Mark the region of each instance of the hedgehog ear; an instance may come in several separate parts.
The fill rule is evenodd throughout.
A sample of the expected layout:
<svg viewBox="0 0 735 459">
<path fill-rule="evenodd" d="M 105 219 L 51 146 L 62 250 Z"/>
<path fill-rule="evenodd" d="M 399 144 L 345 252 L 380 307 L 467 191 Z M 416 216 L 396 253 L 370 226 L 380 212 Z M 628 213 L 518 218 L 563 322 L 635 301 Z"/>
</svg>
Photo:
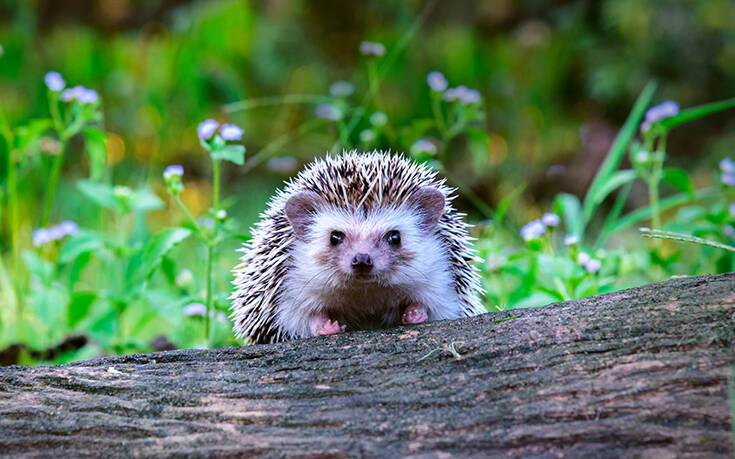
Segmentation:
<svg viewBox="0 0 735 459">
<path fill-rule="evenodd" d="M 284 210 L 289 221 L 297 238 L 304 240 L 308 230 L 308 226 L 312 223 L 314 215 L 316 212 L 317 206 L 323 202 L 322 198 L 317 194 L 311 191 L 304 191 L 293 195 L 286 202 Z"/>
<path fill-rule="evenodd" d="M 420 227 L 426 231 L 431 231 L 435 228 L 444 212 L 445 204 L 445 198 L 443 193 L 436 188 L 428 187 L 422 187 L 411 196 L 410 201 L 419 211 L 420 215 Z"/>
</svg>

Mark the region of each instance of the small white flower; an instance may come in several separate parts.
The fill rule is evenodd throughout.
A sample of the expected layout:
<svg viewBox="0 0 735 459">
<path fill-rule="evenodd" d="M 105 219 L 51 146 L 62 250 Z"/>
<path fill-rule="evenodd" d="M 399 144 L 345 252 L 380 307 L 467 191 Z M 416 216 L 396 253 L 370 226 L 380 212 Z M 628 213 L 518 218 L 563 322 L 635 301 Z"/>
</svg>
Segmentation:
<svg viewBox="0 0 735 459">
<path fill-rule="evenodd" d="M 62 76 L 58 72 L 52 71 L 45 74 L 44 79 L 45 83 L 50 90 L 54 92 L 58 92 L 64 89 L 65 85 L 65 82 Z"/>
<path fill-rule="evenodd" d="M 226 210 L 222 209 L 220 209 L 216 214 L 215 216 L 217 220 L 222 221 L 226 220 L 227 216 L 227 214 Z"/>
<path fill-rule="evenodd" d="M 585 266 L 588 264 L 591 259 L 591 258 L 588 254 L 584 252 L 580 252 L 578 256 L 577 261 L 580 265 Z"/>
<path fill-rule="evenodd" d="M 437 148 L 435 144 L 429 140 L 425 139 L 419 139 L 411 146 L 410 150 L 413 155 L 417 155 L 422 153 L 426 153 L 430 155 L 435 155 L 437 152 Z"/>
<path fill-rule="evenodd" d="M 640 164 L 644 164 L 650 161 L 650 155 L 648 151 L 642 150 L 638 152 L 637 152 L 635 156 L 635 161 Z"/>
<path fill-rule="evenodd" d="M 360 132 L 359 137 L 361 142 L 364 143 L 369 143 L 375 140 L 376 136 L 375 131 L 371 129 L 365 129 Z"/>
<path fill-rule="evenodd" d="M 188 269 L 182 269 L 176 277 L 175 284 L 180 288 L 187 286 L 192 283 L 194 279 L 192 271 Z"/>
<path fill-rule="evenodd" d="M 564 244 L 568 246 L 570 245 L 574 245 L 579 243 L 579 236 L 575 234 L 570 234 L 565 236 L 564 240 Z"/>
<path fill-rule="evenodd" d="M 379 111 L 376 111 L 371 115 L 369 120 L 372 125 L 378 127 L 383 126 L 387 123 L 388 119 L 387 115 L 383 112 Z"/>
<path fill-rule="evenodd" d="M 542 217 L 542 223 L 547 226 L 554 227 L 555 227 L 560 223 L 560 219 L 559 216 L 553 213 L 545 213 Z"/>
<path fill-rule="evenodd" d="M 591 259 L 584 265 L 587 271 L 591 273 L 596 273 L 601 267 L 601 261 L 596 259 Z"/>
<path fill-rule="evenodd" d="M 207 312 L 207 308 L 204 304 L 200 303 L 190 303 L 183 308 L 183 314 L 187 316 L 204 316 Z"/>
</svg>

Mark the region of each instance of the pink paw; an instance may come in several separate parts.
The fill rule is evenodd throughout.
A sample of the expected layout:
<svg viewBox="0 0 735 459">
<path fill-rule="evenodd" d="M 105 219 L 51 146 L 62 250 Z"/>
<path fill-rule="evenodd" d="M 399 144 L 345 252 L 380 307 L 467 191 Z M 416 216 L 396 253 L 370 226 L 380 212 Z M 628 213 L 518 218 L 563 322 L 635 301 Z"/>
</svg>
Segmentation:
<svg viewBox="0 0 735 459">
<path fill-rule="evenodd" d="M 402 324 L 417 324 L 422 323 L 428 320 L 428 315 L 426 310 L 424 306 L 415 304 L 410 304 L 412 305 L 407 306 L 402 316 L 401 320 Z"/>
<path fill-rule="evenodd" d="M 317 336 L 331 335 L 343 333 L 346 329 L 346 325 L 340 325 L 338 321 L 333 322 L 327 318 L 325 321 L 321 323 L 316 332 Z"/>
</svg>

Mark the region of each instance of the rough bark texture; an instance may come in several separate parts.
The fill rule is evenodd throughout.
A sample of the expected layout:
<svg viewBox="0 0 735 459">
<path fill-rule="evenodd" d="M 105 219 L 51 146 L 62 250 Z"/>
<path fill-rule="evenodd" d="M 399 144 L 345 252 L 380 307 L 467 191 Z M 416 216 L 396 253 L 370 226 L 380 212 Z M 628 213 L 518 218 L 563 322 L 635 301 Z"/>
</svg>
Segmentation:
<svg viewBox="0 0 735 459">
<path fill-rule="evenodd" d="M 54 456 L 109 455 L 278 456 L 327 454 L 341 456 L 441 456 L 443 452 L 462 456 L 695 457 L 733 457 L 733 435 L 727 371 L 735 372 L 735 273 L 675 280 L 588 299 L 446 322 L 266 345 L 204 351 L 187 350 L 106 358 L 57 367 L 0 368 L 0 454 Z M 446 351 L 428 352 L 455 343 L 459 358 Z"/>
</svg>

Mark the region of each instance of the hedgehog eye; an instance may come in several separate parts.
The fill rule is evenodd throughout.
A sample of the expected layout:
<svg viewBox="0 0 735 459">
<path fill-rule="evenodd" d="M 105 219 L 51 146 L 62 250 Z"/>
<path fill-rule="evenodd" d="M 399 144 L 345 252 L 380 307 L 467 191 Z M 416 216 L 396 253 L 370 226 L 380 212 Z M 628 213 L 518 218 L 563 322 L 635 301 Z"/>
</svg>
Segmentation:
<svg viewBox="0 0 735 459">
<path fill-rule="evenodd" d="M 333 231 L 330 235 L 330 245 L 335 246 L 343 242 L 344 237 L 344 233 L 337 231 Z"/>
<path fill-rule="evenodd" d="M 389 245 L 393 246 L 397 246 L 400 244 L 401 240 L 399 231 L 395 230 L 391 230 L 393 231 L 389 231 L 386 235 L 386 239 Z"/>
</svg>

